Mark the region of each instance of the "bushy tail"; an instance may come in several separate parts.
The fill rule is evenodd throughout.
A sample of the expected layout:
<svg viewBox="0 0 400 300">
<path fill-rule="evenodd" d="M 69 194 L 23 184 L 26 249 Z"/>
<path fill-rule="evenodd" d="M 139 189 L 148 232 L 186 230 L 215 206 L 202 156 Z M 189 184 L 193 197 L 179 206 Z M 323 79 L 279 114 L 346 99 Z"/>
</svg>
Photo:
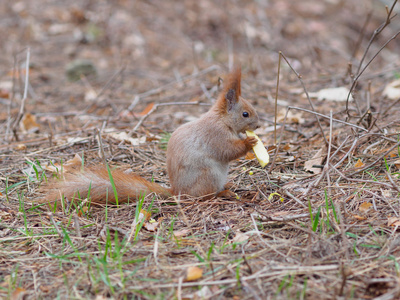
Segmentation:
<svg viewBox="0 0 400 300">
<path fill-rule="evenodd" d="M 83 171 L 77 170 L 71 173 L 65 173 L 63 181 L 51 182 L 44 187 L 45 196 L 40 201 L 41 203 L 48 202 L 60 201 L 62 196 L 70 201 L 73 199 L 85 199 L 89 196 L 92 203 L 105 204 L 106 202 L 111 203 L 116 203 L 116 199 L 113 187 L 110 181 L 108 170 L 105 168 L 93 167 L 87 168 Z M 118 203 L 134 202 L 137 198 L 152 192 L 164 197 L 171 196 L 171 191 L 156 183 L 150 182 L 135 174 L 127 174 L 119 170 L 113 170 L 112 175 L 118 197 Z"/>
</svg>

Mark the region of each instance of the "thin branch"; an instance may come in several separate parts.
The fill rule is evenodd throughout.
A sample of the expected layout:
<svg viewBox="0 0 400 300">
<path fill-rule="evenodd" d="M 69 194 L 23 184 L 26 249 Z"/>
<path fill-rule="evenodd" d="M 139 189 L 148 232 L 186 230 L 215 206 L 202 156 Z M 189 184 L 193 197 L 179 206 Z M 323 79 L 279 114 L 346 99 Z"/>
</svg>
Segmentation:
<svg viewBox="0 0 400 300">
<path fill-rule="evenodd" d="M 18 141 L 19 139 L 17 133 L 17 128 L 24 114 L 25 110 L 25 104 L 27 97 L 29 81 L 29 74 L 30 54 L 30 48 L 28 47 L 27 49 L 26 66 L 25 83 L 23 97 L 18 115 L 13 125 L 12 130 L 14 134 L 15 139 Z"/>
<path fill-rule="evenodd" d="M 361 70 L 361 68 L 368 52 L 372 44 L 375 39 L 391 21 L 396 15 L 392 16 L 391 15 L 395 6 L 397 2 L 397 0 L 395 0 L 392 5 L 390 10 L 388 12 L 387 17 L 384 23 L 379 26 L 374 32 L 370 39 L 359 65 L 356 74 L 357 74 L 354 78 L 346 100 L 346 111 L 349 119 L 351 117 L 348 109 L 349 101 L 351 93 L 354 89 L 358 82 L 358 80 L 363 73 L 380 52 L 384 49 L 389 42 L 396 38 L 399 33 L 400 35 L 400 31 L 398 32 L 387 41 L 377 52 L 370 60 Z"/>
<path fill-rule="evenodd" d="M 314 111 L 315 113 L 315 109 L 313 105 L 308 92 L 303 81 L 301 76 L 291 65 L 288 60 L 282 52 L 281 55 L 291 69 L 295 74 L 300 82 L 302 86 L 313 112 Z M 323 131 L 322 126 L 319 119 L 317 115 L 315 115 L 317 121 L 320 129 L 321 130 L 321 134 L 324 140 L 326 145 L 328 145 L 328 141 L 326 139 L 325 135 Z"/>
<path fill-rule="evenodd" d="M 278 94 L 279 88 L 280 72 L 281 60 L 282 56 L 282 52 L 280 50 L 279 52 L 278 69 L 277 76 L 277 80 L 275 98 L 275 107 L 274 112 L 275 116 L 274 127 L 274 140 L 275 146 L 277 143 L 276 127 L 277 121 L 277 110 Z"/>
</svg>

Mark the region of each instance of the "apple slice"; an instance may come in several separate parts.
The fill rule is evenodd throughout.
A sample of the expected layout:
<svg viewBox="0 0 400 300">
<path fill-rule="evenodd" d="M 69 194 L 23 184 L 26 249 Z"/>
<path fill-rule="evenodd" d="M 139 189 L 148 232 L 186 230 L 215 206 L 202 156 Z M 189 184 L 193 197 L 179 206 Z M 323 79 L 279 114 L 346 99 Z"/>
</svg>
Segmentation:
<svg viewBox="0 0 400 300">
<path fill-rule="evenodd" d="M 255 137 L 258 141 L 256 145 L 254 147 L 253 145 L 253 150 L 257 159 L 262 167 L 264 167 L 268 164 L 269 160 L 269 155 L 265 147 L 262 142 L 256 134 L 252 131 L 246 131 L 247 136 L 251 136 Z"/>
</svg>

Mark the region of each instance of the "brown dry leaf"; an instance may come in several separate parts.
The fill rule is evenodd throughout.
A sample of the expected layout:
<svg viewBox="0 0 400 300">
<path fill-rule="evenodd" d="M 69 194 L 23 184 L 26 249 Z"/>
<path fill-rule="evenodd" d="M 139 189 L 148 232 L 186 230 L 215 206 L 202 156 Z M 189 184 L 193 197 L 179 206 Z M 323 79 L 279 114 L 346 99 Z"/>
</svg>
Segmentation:
<svg viewBox="0 0 400 300">
<path fill-rule="evenodd" d="M 27 291 L 23 288 L 19 287 L 17 287 L 13 292 L 10 298 L 12 300 L 16 300 L 23 299 Z"/>
<path fill-rule="evenodd" d="M 256 159 L 255 158 L 255 154 L 252 152 L 247 152 L 246 157 L 245 155 L 245 159 L 250 160 Z"/>
<path fill-rule="evenodd" d="M 144 116 L 150 112 L 153 108 L 154 106 L 154 102 L 153 102 L 149 104 L 148 104 L 145 109 L 141 112 L 136 115 L 140 116 Z"/>
<path fill-rule="evenodd" d="M 187 235 L 191 233 L 192 232 L 188 229 L 184 229 L 182 230 L 174 231 L 173 233 L 175 237 L 182 237 Z"/>
<path fill-rule="evenodd" d="M 26 113 L 23 117 L 21 121 L 21 130 L 25 132 L 30 131 L 35 131 L 39 130 L 40 126 L 36 121 L 36 116 L 31 114 L 32 113 Z"/>
<path fill-rule="evenodd" d="M 46 293 L 50 292 L 52 286 L 48 285 L 40 285 L 39 288 L 42 292 Z"/>
<path fill-rule="evenodd" d="M 363 202 L 359 207 L 359 211 L 363 213 L 367 212 L 370 208 L 371 206 L 372 208 L 372 203 L 367 202 Z"/>
<path fill-rule="evenodd" d="M 365 164 L 360 160 L 362 159 L 358 159 L 358 160 L 355 165 L 355 168 L 361 168 L 365 166 Z"/>
<path fill-rule="evenodd" d="M 23 151 L 27 149 L 27 146 L 24 144 L 18 144 L 15 148 L 15 150 L 19 151 Z"/>
<path fill-rule="evenodd" d="M 306 121 L 305 120 L 302 116 L 302 112 L 296 112 L 296 113 L 291 110 L 289 110 L 288 114 L 287 112 L 286 123 L 289 124 L 302 124 Z M 287 109 L 283 109 L 278 112 L 277 120 L 278 122 L 282 122 L 285 120 L 286 110 Z"/>
<path fill-rule="evenodd" d="M 188 267 L 186 274 L 185 282 L 186 281 L 193 281 L 197 280 L 201 278 L 203 273 L 203 270 L 198 267 L 194 266 L 190 267 Z"/>
<path fill-rule="evenodd" d="M 7 99 L 9 98 L 10 94 L 7 90 L 3 89 L 0 88 L 0 98 Z"/>
<path fill-rule="evenodd" d="M 145 222 L 143 225 L 143 227 L 149 231 L 153 232 L 158 228 L 159 222 L 155 221 L 153 222 Z"/>
<path fill-rule="evenodd" d="M 398 156 L 398 151 L 396 150 L 394 150 L 389 153 L 390 154 L 385 155 L 386 160 L 387 159 L 390 158 L 394 158 Z M 380 154 L 387 151 L 389 149 L 383 149 L 379 151 L 378 150 L 376 154 Z"/>
<path fill-rule="evenodd" d="M 53 172 L 61 172 L 62 169 L 63 171 L 63 172 L 67 172 L 73 169 L 75 169 L 81 166 L 82 166 L 82 158 L 78 155 L 80 154 L 75 154 L 74 158 L 63 163 L 62 168 L 60 164 L 49 165 L 44 168 L 47 170 Z"/>
<path fill-rule="evenodd" d="M 304 166 L 304 170 L 309 171 L 315 174 L 318 174 L 322 172 L 322 168 L 317 168 L 312 166 L 317 165 L 321 165 L 323 161 L 325 158 L 325 147 L 323 147 L 309 160 L 305 162 Z"/>
<path fill-rule="evenodd" d="M 396 217 L 388 217 L 388 225 L 386 226 L 400 226 L 400 219 Z"/>
<path fill-rule="evenodd" d="M 360 220 L 365 220 L 368 218 L 364 217 L 357 215 L 352 215 L 355 219 Z"/>
<path fill-rule="evenodd" d="M 146 211 L 146 210 L 141 209 L 140 213 L 143 214 L 144 218 L 145 216 L 145 221 L 148 221 L 151 217 L 151 213 Z"/>
<path fill-rule="evenodd" d="M 9 73 L 8 71 L 7 76 L 12 77 L 16 77 L 14 78 L 18 79 L 22 76 L 23 77 L 25 77 L 26 72 L 26 68 L 24 68 L 20 70 L 16 70 L 14 71 L 13 69 L 9 70 Z M 28 69 L 31 71 L 31 68 Z"/>
<path fill-rule="evenodd" d="M 132 146 L 137 146 L 146 142 L 147 137 L 145 136 L 143 136 L 139 138 L 134 138 L 130 137 L 128 133 L 124 132 L 121 132 L 117 133 L 112 133 L 106 134 L 109 136 L 120 141 L 127 142 L 131 143 Z"/>
<path fill-rule="evenodd" d="M 400 159 L 399 159 L 395 161 L 393 163 L 399 170 L 400 168 Z"/>
<path fill-rule="evenodd" d="M 239 231 L 237 231 L 235 237 L 230 241 L 233 243 L 240 243 L 248 240 L 250 236 L 243 233 Z"/>
<path fill-rule="evenodd" d="M 13 218 L 13 215 L 10 213 L 6 211 L 2 210 L 0 210 L 0 218 L 3 222 L 9 220 Z"/>
</svg>

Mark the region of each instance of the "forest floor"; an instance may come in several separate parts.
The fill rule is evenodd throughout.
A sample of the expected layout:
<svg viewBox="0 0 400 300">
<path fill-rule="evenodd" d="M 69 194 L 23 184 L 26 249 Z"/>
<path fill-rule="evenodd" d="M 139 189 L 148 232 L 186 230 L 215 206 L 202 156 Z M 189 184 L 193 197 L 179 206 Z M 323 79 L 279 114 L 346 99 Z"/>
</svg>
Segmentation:
<svg viewBox="0 0 400 300">
<path fill-rule="evenodd" d="M 400 81 L 400 29 L 400 3 L 385 0 L 225 1 L 131 1 L 127 0 L 105 1 L 15 1 L 7 0 L 0 3 L 0 170 L 0 298 L 19 299 L 400 299 Z M 52 183 L 55 167 L 68 169 L 70 165 L 101 165 L 106 161 L 112 167 L 134 172 L 147 179 L 169 186 L 166 168 L 166 144 L 171 133 L 180 125 L 197 118 L 209 108 L 218 95 L 220 78 L 228 72 L 236 60 L 242 64 L 242 93 L 257 109 L 263 125 L 256 131 L 271 155 L 271 162 L 263 169 L 251 154 L 232 163 L 228 178 L 238 199 L 161 198 L 153 193 L 131 204 L 94 206 L 87 200 L 77 203 L 66 203 L 58 210 L 39 203 L 43 185 Z"/>
</svg>

